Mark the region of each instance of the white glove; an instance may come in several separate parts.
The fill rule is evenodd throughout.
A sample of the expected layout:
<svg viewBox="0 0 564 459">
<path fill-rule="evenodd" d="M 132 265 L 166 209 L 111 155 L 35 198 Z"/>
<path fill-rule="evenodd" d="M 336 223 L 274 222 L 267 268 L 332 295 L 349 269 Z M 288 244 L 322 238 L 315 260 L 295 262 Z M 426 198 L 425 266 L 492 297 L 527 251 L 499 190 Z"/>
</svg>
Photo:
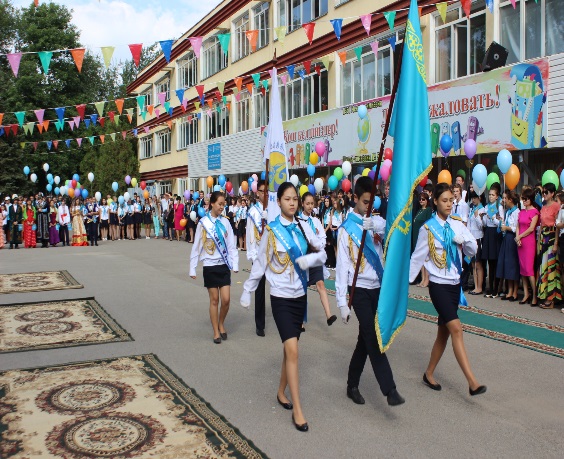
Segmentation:
<svg viewBox="0 0 564 459">
<path fill-rule="evenodd" d="M 261 219 L 262 218 L 264 220 L 268 220 L 268 214 L 267 210 L 263 210 L 262 213 Z"/>
<path fill-rule="evenodd" d="M 464 239 L 461 235 L 455 235 L 455 238 L 454 236 L 453 241 L 457 244 L 461 245 L 464 244 L 465 240 Z"/>
<path fill-rule="evenodd" d="M 309 266 L 308 260 L 306 256 L 301 256 L 296 259 L 296 261 L 301 270 L 306 270 L 310 267 Z"/>
<path fill-rule="evenodd" d="M 245 290 L 244 290 L 241 296 L 240 303 L 242 307 L 248 310 L 250 308 L 251 302 L 251 294 Z"/>
<path fill-rule="evenodd" d="M 375 228 L 374 222 L 371 217 L 363 217 L 363 229 L 369 231 L 374 229 L 374 226 Z"/>
<path fill-rule="evenodd" d="M 349 307 L 345 305 L 346 306 L 339 307 L 342 320 L 344 324 L 348 324 L 348 322 L 350 318 L 350 312 L 351 312 Z"/>
</svg>

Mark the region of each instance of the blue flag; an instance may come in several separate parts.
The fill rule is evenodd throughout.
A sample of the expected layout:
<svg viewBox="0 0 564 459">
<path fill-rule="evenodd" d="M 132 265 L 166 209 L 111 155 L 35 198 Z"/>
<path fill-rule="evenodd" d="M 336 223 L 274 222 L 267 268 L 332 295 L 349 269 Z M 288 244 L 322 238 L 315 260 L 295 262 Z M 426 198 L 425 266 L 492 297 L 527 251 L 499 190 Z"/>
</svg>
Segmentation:
<svg viewBox="0 0 564 459">
<path fill-rule="evenodd" d="M 431 159 L 428 102 L 422 38 L 416 0 L 411 0 L 406 28 L 400 77 L 390 125 L 390 135 L 394 137 L 394 162 L 390 185 L 390 194 L 387 211 L 387 226 L 384 247 L 385 267 L 375 325 L 381 351 L 385 353 L 406 321 L 407 311 L 411 238 L 412 206 L 413 191 L 431 169 Z"/>
</svg>

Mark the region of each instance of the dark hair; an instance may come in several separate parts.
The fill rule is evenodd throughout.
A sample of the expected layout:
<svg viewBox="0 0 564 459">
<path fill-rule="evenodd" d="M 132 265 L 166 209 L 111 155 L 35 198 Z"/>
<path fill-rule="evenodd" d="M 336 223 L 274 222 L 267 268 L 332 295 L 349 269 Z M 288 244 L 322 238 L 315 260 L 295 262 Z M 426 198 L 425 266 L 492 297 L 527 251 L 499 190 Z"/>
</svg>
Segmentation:
<svg viewBox="0 0 564 459">
<path fill-rule="evenodd" d="M 427 203 L 428 208 L 429 207 L 431 203 L 430 204 L 430 199 L 427 193 L 423 192 L 422 192 L 420 193 L 419 194 L 419 200 L 420 202 L 423 198 Z"/>
<path fill-rule="evenodd" d="M 563 204 L 564 202 L 564 191 L 561 191 L 557 193 L 556 198 L 558 198 Z"/>
<path fill-rule="evenodd" d="M 480 197 L 475 191 L 471 191 L 469 194 L 469 198 L 472 199 L 476 198 L 480 198 Z"/>
<path fill-rule="evenodd" d="M 181 201 L 181 197 L 179 196 L 177 196 L 176 199 L 176 201 Z"/>
<path fill-rule="evenodd" d="M 423 189 L 427 191 L 429 191 L 433 192 L 434 188 L 432 184 L 431 183 L 427 183 L 424 187 Z"/>
<path fill-rule="evenodd" d="M 266 181 L 264 180 L 261 180 L 257 181 L 257 191 L 261 186 L 265 186 L 266 185 Z"/>
<path fill-rule="evenodd" d="M 499 197 L 501 194 L 501 185 L 498 183 L 496 182 L 491 185 L 490 190 L 494 189 Z"/>
<path fill-rule="evenodd" d="M 545 190 L 551 193 L 555 193 L 556 192 L 556 188 L 554 184 L 555 183 L 548 182 L 550 183 L 546 183 L 543 187 L 543 190 Z"/>
<path fill-rule="evenodd" d="M 449 184 L 442 182 L 444 183 L 441 183 L 437 184 L 434 190 L 433 197 L 434 200 L 438 200 L 443 193 L 447 191 L 448 191 L 452 192 L 452 188 Z"/>
<path fill-rule="evenodd" d="M 534 190 L 530 188 L 525 188 L 527 189 L 523 189 L 522 194 L 522 199 L 531 201 L 531 203 L 534 203 L 535 193 L 535 191 Z"/>
<path fill-rule="evenodd" d="M 366 176 L 362 176 L 357 179 L 354 190 L 354 194 L 359 198 L 365 193 L 371 193 L 372 191 L 373 181 L 370 177 Z"/>
<path fill-rule="evenodd" d="M 453 186 L 452 184 L 452 189 L 456 188 L 460 190 L 462 193 L 462 186 L 460 184 L 456 183 Z"/>
<path fill-rule="evenodd" d="M 312 197 L 314 200 L 315 203 L 315 199 L 313 195 L 313 194 L 308 191 L 303 194 L 301 198 L 302 203 L 306 201 L 305 200 L 309 197 Z"/>
<path fill-rule="evenodd" d="M 296 193 L 297 193 L 296 189 L 292 183 L 290 182 L 283 182 L 279 187 L 277 191 L 277 199 L 280 200 L 284 194 L 286 190 L 290 189 L 288 188 L 293 188 Z"/>
<path fill-rule="evenodd" d="M 466 179 L 462 174 L 458 174 L 455 176 L 455 180 L 459 177 L 463 179 L 463 182 L 467 181 L 466 180 Z"/>
<path fill-rule="evenodd" d="M 220 197 L 224 197 L 224 194 L 220 191 L 214 191 L 210 196 L 210 204 L 214 204 L 219 198 Z"/>
<path fill-rule="evenodd" d="M 519 203 L 519 195 L 514 191 L 508 190 L 507 189 L 505 193 L 506 197 L 506 201 L 508 199 L 512 201 L 513 204 L 518 205 Z"/>
</svg>

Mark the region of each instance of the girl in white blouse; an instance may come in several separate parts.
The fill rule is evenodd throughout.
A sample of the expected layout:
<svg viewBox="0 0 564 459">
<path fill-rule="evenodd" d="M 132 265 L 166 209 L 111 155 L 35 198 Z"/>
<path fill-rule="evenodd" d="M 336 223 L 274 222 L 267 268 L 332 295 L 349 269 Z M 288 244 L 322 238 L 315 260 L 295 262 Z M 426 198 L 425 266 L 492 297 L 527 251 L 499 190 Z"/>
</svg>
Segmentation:
<svg viewBox="0 0 564 459">
<path fill-rule="evenodd" d="M 484 270 L 482 258 L 482 247 L 484 231 L 483 230 L 483 218 L 486 213 L 486 210 L 482 203 L 481 199 L 475 191 L 471 191 L 470 194 L 471 203 L 468 221 L 468 228 L 477 241 L 477 252 L 472 262 L 474 282 L 474 290 L 469 292 L 472 295 L 477 295 L 482 294 L 483 290 L 484 274 Z"/>
<path fill-rule="evenodd" d="M 486 211 L 483 216 L 484 237 L 482 247 L 482 259 L 488 263 L 489 285 L 489 292 L 483 296 L 487 298 L 497 298 L 499 289 L 499 283 L 496 279 L 496 274 L 497 262 L 501 246 L 502 238 L 500 230 L 500 226 L 504 218 L 504 210 L 500 200 L 501 188 L 498 183 L 493 183 L 488 193 L 489 202 L 486 207 Z"/>
<path fill-rule="evenodd" d="M 519 208 L 519 196 L 513 191 L 507 191 L 503 196 L 503 201 L 506 209 L 504 219 L 500 227 L 503 239 L 499 255 L 496 273 L 497 278 L 506 280 L 508 290 L 506 295 L 500 299 L 513 302 L 518 300 L 518 289 L 520 277 L 520 269 L 519 260 L 515 238 L 518 224 Z"/>
</svg>

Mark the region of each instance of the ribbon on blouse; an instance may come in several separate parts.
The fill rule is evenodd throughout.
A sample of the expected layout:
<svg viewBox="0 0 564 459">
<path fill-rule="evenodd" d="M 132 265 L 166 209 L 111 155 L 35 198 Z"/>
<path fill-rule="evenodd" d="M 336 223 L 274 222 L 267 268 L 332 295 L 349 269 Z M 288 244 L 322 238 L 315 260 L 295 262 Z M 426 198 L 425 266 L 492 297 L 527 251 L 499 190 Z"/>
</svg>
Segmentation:
<svg viewBox="0 0 564 459">
<path fill-rule="evenodd" d="M 350 236 L 357 248 L 360 248 L 363 230 L 362 225 L 363 223 L 361 218 L 355 214 L 351 212 L 341 226 Z M 380 280 L 382 280 L 384 271 L 382 263 L 377 251 L 372 237 L 366 237 L 365 242 L 364 250 L 363 254 L 372 267 L 376 272 Z"/>
</svg>

